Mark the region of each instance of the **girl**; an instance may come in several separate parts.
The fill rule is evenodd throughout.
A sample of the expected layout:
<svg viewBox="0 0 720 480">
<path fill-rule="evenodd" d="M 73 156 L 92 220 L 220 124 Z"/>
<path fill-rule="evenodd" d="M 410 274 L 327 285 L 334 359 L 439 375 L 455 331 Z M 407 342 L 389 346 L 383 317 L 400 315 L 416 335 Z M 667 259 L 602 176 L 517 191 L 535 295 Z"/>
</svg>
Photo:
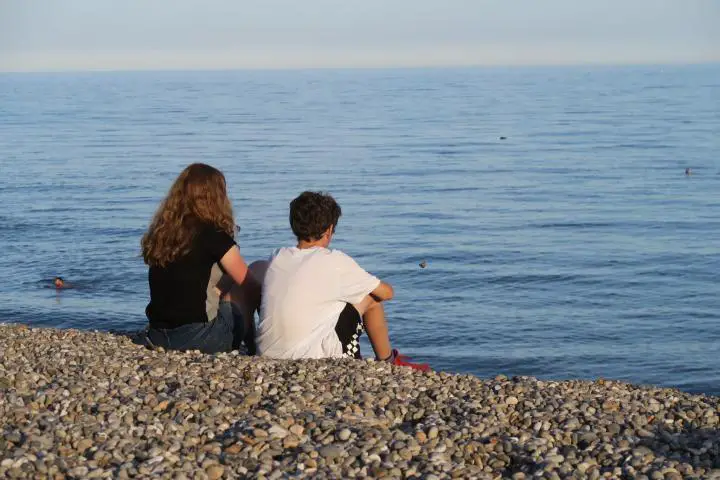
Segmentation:
<svg viewBox="0 0 720 480">
<path fill-rule="evenodd" d="M 149 323 L 147 338 L 152 345 L 175 350 L 199 350 L 206 353 L 226 352 L 238 347 L 243 339 L 251 353 L 254 352 L 254 325 L 253 314 L 259 304 L 259 286 L 246 264 L 234 239 L 235 227 L 231 205 L 226 192 L 226 182 L 222 173 L 209 165 L 197 163 L 186 167 L 173 184 L 162 202 L 141 242 L 143 258 L 149 269 L 150 302 L 145 310 Z M 211 271 L 215 263 L 219 265 L 236 285 L 232 292 L 222 297 L 215 317 L 211 319 L 206 310 L 207 293 L 216 286 L 210 285 Z M 233 303 L 243 314 L 233 313 Z"/>
</svg>

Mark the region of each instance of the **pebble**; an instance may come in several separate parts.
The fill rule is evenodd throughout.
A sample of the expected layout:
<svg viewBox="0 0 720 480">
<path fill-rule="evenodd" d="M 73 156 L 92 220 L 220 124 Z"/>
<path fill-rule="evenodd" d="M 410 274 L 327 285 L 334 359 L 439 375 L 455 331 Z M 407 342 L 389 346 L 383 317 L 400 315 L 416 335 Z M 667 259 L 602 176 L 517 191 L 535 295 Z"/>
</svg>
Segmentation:
<svg viewBox="0 0 720 480">
<path fill-rule="evenodd" d="M 288 431 L 281 427 L 276 425 L 272 425 L 268 431 L 269 435 L 274 438 L 278 438 L 282 439 L 286 437 L 289 433 Z"/>
<path fill-rule="evenodd" d="M 79 441 L 77 447 L 77 451 L 81 453 L 85 452 L 88 449 L 92 447 L 94 442 L 92 440 L 88 439 L 84 439 Z"/>
<path fill-rule="evenodd" d="M 222 477 L 224 473 L 224 467 L 217 465 L 211 465 L 205 469 L 205 473 L 210 480 L 216 480 Z"/>
<path fill-rule="evenodd" d="M 319 453 L 322 457 L 327 458 L 337 458 L 343 454 L 343 450 L 340 446 L 336 445 L 327 445 L 320 448 Z"/>
<path fill-rule="evenodd" d="M 132 343 L 129 335 L 0 325 L 0 478 L 248 478 L 517 478 L 634 478 L 643 479 L 720 478 L 720 398 L 614 381 L 557 381 L 499 375 L 490 379 L 436 372 L 426 375 L 372 361 L 338 360 L 277 361 L 232 354 L 209 355 L 145 349 Z"/>
</svg>

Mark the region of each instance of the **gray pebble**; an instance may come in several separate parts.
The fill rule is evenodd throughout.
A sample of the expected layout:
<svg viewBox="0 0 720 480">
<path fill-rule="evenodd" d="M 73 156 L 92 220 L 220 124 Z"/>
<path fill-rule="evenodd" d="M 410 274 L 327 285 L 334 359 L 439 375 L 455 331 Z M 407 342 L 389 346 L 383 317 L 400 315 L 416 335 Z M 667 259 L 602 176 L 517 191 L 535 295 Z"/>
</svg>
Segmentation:
<svg viewBox="0 0 720 480">
<path fill-rule="evenodd" d="M 337 458 L 343 454 L 343 450 L 339 445 L 330 444 L 320 448 L 319 453 L 322 457 L 327 458 Z"/>
</svg>

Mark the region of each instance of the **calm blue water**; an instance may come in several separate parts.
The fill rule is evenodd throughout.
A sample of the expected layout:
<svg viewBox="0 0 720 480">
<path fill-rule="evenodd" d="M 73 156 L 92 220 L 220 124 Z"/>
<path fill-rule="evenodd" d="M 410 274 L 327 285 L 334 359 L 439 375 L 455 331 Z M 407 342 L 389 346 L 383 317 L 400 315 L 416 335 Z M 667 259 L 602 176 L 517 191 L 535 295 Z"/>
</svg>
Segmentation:
<svg viewBox="0 0 720 480">
<path fill-rule="evenodd" d="M 720 66 L 677 67 L 161 73 L 0 74 L 0 320 L 50 326 L 107 329 L 142 327 L 148 294 L 145 266 L 139 256 L 139 240 L 156 206 L 179 171 L 190 162 L 205 161 L 225 171 L 241 232 L 239 238 L 246 259 L 265 257 L 275 247 L 293 243 L 287 220 L 287 203 L 303 189 L 330 190 L 344 207 L 336 243 L 371 271 L 395 285 L 397 298 L 388 305 L 392 339 L 401 350 L 440 369 L 481 375 L 532 375 L 549 378 L 610 377 L 720 395 Z M 54 275 L 63 275 L 78 288 L 58 293 L 48 287 Z"/>
</svg>

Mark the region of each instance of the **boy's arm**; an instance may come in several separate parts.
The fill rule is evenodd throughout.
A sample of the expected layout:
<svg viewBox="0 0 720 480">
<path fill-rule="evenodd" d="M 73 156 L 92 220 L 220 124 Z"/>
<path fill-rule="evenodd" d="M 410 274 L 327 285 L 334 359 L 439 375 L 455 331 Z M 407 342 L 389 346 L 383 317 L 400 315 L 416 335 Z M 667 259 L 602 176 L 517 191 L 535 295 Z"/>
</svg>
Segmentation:
<svg viewBox="0 0 720 480">
<path fill-rule="evenodd" d="M 385 282 L 381 281 L 380 283 L 370 294 L 375 300 L 379 302 L 391 300 L 394 296 L 394 292 L 393 287 L 389 284 Z"/>
</svg>

